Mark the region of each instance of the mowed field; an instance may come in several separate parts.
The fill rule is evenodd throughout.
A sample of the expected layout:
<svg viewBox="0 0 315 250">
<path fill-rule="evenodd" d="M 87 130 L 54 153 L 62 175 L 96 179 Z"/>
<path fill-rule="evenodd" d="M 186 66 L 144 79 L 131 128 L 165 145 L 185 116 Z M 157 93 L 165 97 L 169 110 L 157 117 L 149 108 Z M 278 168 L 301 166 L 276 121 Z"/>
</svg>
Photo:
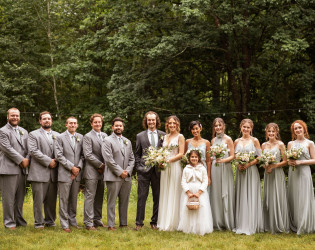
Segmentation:
<svg viewBox="0 0 315 250">
<path fill-rule="evenodd" d="M 129 228 L 119 229 L 118 212 L 116 209 L 116 223 L 117 231 L 113 232 L 103 228 L 96 231 L 88 231 L 84 229 L 83 216 L 84 198 L 81 192 L 78 199 L 77 219 L 81 229 L 73 229 L 71 233 L 66 233 L 61 229 L 58 214 L 56 222 L 57 227 L 53 228 L 46 228 L 43 230 L 35 230 L 33 226 L 33 219 L 32 198 L 30 190 L 25 200 L 24 209 L 24 214 L 29 226 L 22 228 L 18 228 L 13 231 L 8 230 L 3 227 L 2 208 L 2 204 L 0 204 L 0 219 L 1 223 L 0 232 L 0 249 L 93 249 L 97 248 L 102 249 L 118 249 L 122 248 L 133 249 L 212 249 L 306 249 L 315 249 L 315 234 L 305 235 L 299 236 L 293 233 L 273 235 L 269 233 L 261 233 L 250 236 L 242 235 L 237 235 L 232 232 L 226 231 L 218 231 L 202 236 L 187 234 L 180 232 L 169 232 L 153 231 L 150 227 L 150 218 L 152 211 L 152 198 L 150 193 L 147 205 L 145 225 L 141 231 L 135 231 L 136 206 L 137 196 L 136 180 L 133 180 L 133 185 L 130 199 L 128 220 L 129 224 Z M 106 200 L 104 200 L 103 213 L 103 221 L 106 225 Z"/>
</svg>

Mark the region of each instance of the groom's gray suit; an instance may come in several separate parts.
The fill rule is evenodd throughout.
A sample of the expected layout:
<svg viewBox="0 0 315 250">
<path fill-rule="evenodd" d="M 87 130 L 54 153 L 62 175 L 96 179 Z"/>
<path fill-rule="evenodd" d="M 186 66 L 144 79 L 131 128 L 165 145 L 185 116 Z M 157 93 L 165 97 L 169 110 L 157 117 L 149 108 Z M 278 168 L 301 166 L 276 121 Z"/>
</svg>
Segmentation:
<svg viewBox="0 0 315 250">
<path fill-rule="evenodd" d="M 105 163 L 104 181 L 106 181 L 107 189 L 107 219 L 108 227 L 114 227 L 115 223 L 115 206 L 117 197 L 119 197 L 119 216 L 120 226 L 127 226 L 128 224 L 127 218 L 128 214 L 128 205 L 132 182 L 131 176 L 135 161 L 131 143 L 128 139 L 122 136 L 123 145 L 121 145 L 116 135 L 113 132 L 110 136 L 106 137 L 103 143 L 102 148 L 102 152 L 106 165 Z M 124 170 L 128 171 L 128 176 L 124 179 L 120 177 Z"/>
<path fill-rule="evenodd" d="M 55 168 L 49 168 L 50 161 L 55 158 L 54 146 L 55 140 L 59 133 L 51 130 L 53 138 L 52 143 L 50 143 L 46 135 L 46 131 L 42 128 L 41 128 L 34 131 L 30 132 L 28 139 L 29 152 L 32 158 L 28 178 L 32 185 L 34 218 L 35 220 L 34 224 L 35 228 L 43 227 L 45 223 L 48 226 L 55 226 L 56 212 L 57 186 L 57 172 L 58 166 Z M 42 210 L 42 205 L 44 204 L 45 219 L 43 219 Z"/>
<path fill-rule="evenodd" d="M 0 129 L 0 173 L 1 179 L 0 179 L 2 194 L 3 216 L 4 226 L 8 228 L 19 226 L 26 226 L 26 221 L 24 220 L 22 211 L 25 193 L 25 186 L 27 169 L 23 169 L 18 165 L 26 158 L 30 158 L 28 154 L 27 145 L 28 132 L 21 127 L 17 127 L 21 136 L 18 136 L 11 125 L 8 123 Z"/>
<path fill-rule="evenodd" d="M 69 133 L 66 131 L 56 138 L 55 145 L 55 150 L 56 158 L 59 162 L 58 173 L 59 207 L 59 214 L 61 227 L 64 229 L 69 228 L 69 224 L 72 226 L 78 226 L 76 218 L 77 202 L 77 196 L 79 191 L 80 183 L 82 175 L 83 163 L 84 159 L 82 147 L 83 135 L 76 133 L 74 135 L 75 140 L 75 144 L 73 147 L 73 143 Z M 72 167 L 76 167 L 80 168 L 79 175 L 74 178 L 74 175 L 72 178 Z"/>
</svg>

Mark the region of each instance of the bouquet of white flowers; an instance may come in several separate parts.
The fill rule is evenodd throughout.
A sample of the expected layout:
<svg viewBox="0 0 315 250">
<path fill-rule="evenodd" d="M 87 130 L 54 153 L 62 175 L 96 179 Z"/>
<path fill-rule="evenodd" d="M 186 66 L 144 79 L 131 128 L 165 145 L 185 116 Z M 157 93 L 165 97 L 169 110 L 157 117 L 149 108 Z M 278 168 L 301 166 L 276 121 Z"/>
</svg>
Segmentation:
<svg viewBox="0 0 315 250">
<path fill-rule="evenodd" d="M 161 171 L 166 169 L 169 165 L 169 163 L 167 163 L 167 161 L 170 155 L 172 148 L 163 147 L 159 148 L 156 148 L 151 146 L 147 149 L 145 157 L 143 156 L 145 163 L 146 166 L 150 166 L 159 167 L 157 168 Z"/>
<path fill-rule="evenodd" d="M 276 160 L 277 152 L 276 152 L 273 154 L 269 152 L 263 151 L 263 152 L 261 156 L 258 160 L 259 167 L 267 167 L 268 165 L 276 163 Z"/>
<path fill-rule="evenodd" d="M 216 159 L 224 157 L 225 153 L 228 152 L 227 144 L 218 144 L 211 146 L 209 151 L 207 152 Z M 217 167 L 220 165 L 216 162 L 215 165 Z"/>
<path fill-rule="evenodd" d="M 236 158 L 232 161 L 232 165 L 236 167 L 239 165 L 245 165 L 250 162 L 254 160 L 255 160 L 255 152 L 253 151 L 249 151 L 251 152 L 236 152 L 235 157 Z"/>
<path fill-rule="evenodd" d="M 288 158 L 286 159 L 297 160 L 302 154 L 303 149 L 298 147 L 294 147 L 294 145 L 290 150 L 286 150 L 285 153 L 286 157 Z M 292 171 L 295 171 L 296 169 L 296 167 L 294 166 L 292 166 Z"/>
</svg>

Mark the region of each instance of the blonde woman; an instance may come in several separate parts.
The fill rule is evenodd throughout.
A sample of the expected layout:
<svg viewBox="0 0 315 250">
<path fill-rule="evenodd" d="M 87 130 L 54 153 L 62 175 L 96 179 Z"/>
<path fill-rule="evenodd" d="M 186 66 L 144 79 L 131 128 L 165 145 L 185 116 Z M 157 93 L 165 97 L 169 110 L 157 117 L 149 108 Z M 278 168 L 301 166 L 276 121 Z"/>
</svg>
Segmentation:
<svg viewBox="0 0 315 250">
<path fill-rule="evenodd" d="M 180 131 L 180 120 L 175 116 L 170 116 L 167 120 L 165 126 L 166 131 L 166 135 L 163 142 L 163 146 L 166 147 L 173 148 L 168 162 L 171 165 L 161 172 L 160 185 L 159 216 L 158 217 L 158 229 L 165 231 L 173 231 L 177 230 L 179 223 L 180 199 L 182 190 L 181 185 L 182 169 L 180 163 L 180 161 L 184 153 L 185 145 L 185 139 L 183 135 L 179 133 Z"/>
<path fill-rule="evenodd" d="M 250 235 L 256 233 L 263 232 L 264 228 L 263 229 L 262 206 L 261 197 L 260 176 L 256 165 L 259 160 L 255 159 L 245 164 L 239 164 L 236 171 L 236 179 L 235 188 L 236 193 L 235 224 L 235 232 L 238 234 L 243 234 Z M 257 156 L 261 156 L 261 148 L 258 139 L 252 136 L 252 132 L 254 125 L 251 119 L 243 119 L 240 124 L 240 126 L 242 137 L 238 139 L 234 142 L 235 153 L 248 153 L 253 152 Z"/>
</svg>

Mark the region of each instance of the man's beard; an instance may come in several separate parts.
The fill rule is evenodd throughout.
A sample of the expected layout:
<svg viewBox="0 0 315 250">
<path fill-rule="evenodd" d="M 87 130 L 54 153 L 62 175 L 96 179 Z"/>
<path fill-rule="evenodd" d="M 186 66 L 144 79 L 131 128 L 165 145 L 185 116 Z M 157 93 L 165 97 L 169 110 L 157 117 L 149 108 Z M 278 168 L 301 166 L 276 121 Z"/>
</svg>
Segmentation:
<svg viewBox="0 0 315 250">
<path fill-rule="evenodd" d="M 121 132 L 118 132 L 117 128 L 115 131 L 114 129 L 114 133 L 119 136 L 122 135 L 122 131 L 120 129 L 119 131 Z"/>
<path fill-rule="evenodd" d="M 43 125 L 42 127 L 43 129 L 47 129 L 51 128 L 51 125 Z"/>
<path fill-rule="evenodd" d="M 13 127 L 17 126 L 19 123 L 19 121 L 16 121 L 16 124 L 13 124 L 12 120 L 8 120 L 8 123 Z"/>
</svg>

